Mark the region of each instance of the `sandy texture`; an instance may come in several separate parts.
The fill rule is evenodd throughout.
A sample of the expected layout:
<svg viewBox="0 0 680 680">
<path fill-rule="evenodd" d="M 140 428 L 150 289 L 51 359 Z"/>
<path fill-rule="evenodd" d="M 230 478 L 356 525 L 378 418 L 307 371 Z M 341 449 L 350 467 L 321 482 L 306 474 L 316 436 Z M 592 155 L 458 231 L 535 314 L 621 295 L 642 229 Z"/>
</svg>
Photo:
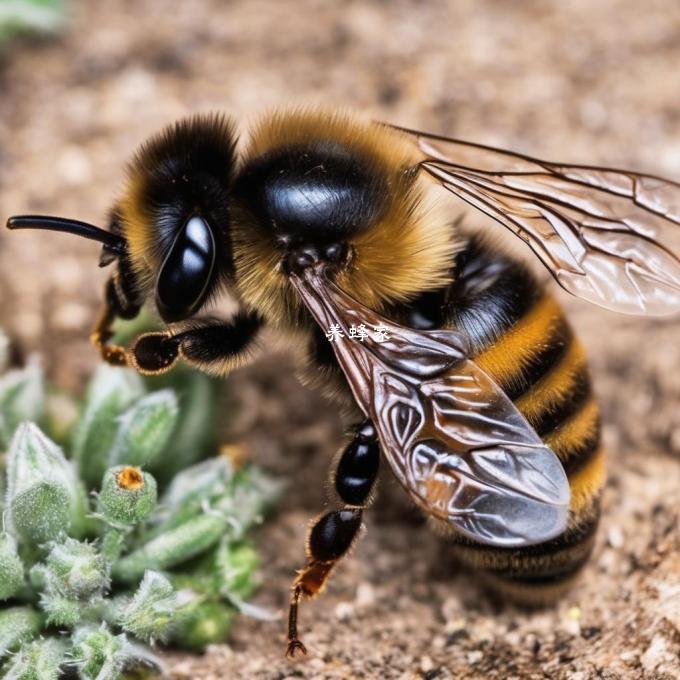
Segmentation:
<svg viewBox="0 0 680 680">
<path fill-rule="evenodd" d="M 680 178 L 680 6 L 675 0 L 534 2 L 284 2 L 196 0 L 183 2 L 109 0 L 105 3 L 76 2 L 70 31 L 59 40 L 15 42 L 0 59 L 0 221 L 13 212 L 52 212 L 101 222 L 122 178 L 122 167 L 133 147 L 157 127 L 189 112 L 220 108 L 242 117 L 270 105 L 316 101 L 353 106 L 398 123 L 500 145 L 554 159 L 624 165 Z M 530 614 L 488 600 L 385 478 L 380 497 L 367 517 L 369 530 L 350 559 L 341 565 L 326 596 L 302 609 L 302 630 L 312 655 L 294 665 L 283 659 L 284 622 L 241 621 L 231 646 L 220 646 L 201 657 L 171 656 L 175 678 L 242 678 L 670 678 L 680 678 L 680 547 L 678 521 L 680 471 L 680 347 L 677 324 L 627 319 L 567 300 L 574 322 L 588 347 L 605 416 L 610 474 L 597 548 L 583 580 L 557 608 Z M 334 409 L 294 382 L 285 357 L 272 356 L 231 378 L 243 408 L 231 429 L 247 439 L 261 462 L 291 481 L 280 516 L 259 535 L 266 559 L 259 603 L 282 611 L 293 571 L 300 563 L 307 519 L 323 508 L 325 472 L 342 434 Z M 44 351 L 49 372 L 64 385 L 78 386 L 97 358 L 85 340 L 105 274 L 96 268 L 97 247 L 60 235 L 0 234 L 0 322 L 14 332 L 25 348 Z"/>
</svg>

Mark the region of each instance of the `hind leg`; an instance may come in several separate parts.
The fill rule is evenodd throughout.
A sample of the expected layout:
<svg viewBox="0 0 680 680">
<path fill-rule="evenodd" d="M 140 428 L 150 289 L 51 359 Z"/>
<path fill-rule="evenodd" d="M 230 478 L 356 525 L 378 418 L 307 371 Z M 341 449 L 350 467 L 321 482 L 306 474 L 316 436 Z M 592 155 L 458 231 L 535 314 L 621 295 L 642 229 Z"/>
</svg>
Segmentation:
<svg viewBox="0 0 680 680">
<path fill-rule="evenodd" d="M 307 565 L 299 571 L 293 585 L 289 612 L 287 656 L 294 657 L 298 650 L 306 655 L 306 649 L 298 635 L 298 609 L 301 598 L 312 598 L 321 593 L 335 565 L 349 550 L 357 537 L 362 525 L 363 509 L 369 504 L 379 467 L 379 447 L 376 432 L 369 420 L 355 428 L 354 436 L 341 455 L 334 477 L 334 488 L 344 507 L 324 513 L 312 523 L 307 540 Z"/>
</svg>

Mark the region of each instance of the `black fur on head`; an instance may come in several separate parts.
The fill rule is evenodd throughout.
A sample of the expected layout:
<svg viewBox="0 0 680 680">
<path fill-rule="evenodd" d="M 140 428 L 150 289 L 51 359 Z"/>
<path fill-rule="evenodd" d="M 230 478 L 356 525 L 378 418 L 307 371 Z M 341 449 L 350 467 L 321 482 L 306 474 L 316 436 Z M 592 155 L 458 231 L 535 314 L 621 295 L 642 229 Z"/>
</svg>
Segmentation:
<svg viewBox="0 0 680 680">
<path fill-rule="evenodd" d="M 156 294 L 157 307 L 161 272 L 164 281 L 174 282 L 178 302 L 184 289 L 181 276 L 177 277 L 163 264 L 170 261 L 181 264 L 182 258 L 176 247 L 180 241 L 186 241 L 185 226 L 196 217 L 208 226 L 215 255 L 215 262 L 203 295 L 196 299 L 196 305 L 182 308 L 182 314 L 192 314 L 220 289 L 220 282 L 228 280 L 233 270 L 230 231 L 229 201 L 236 170 L 236 136 L 233 122 L 221 114 L 192 116 L 170 126 L 142 146 L 130 162 L 128 190 L 116 208 L 121 234 L 127 241 L 131 267 L 139 290 L 147 301 Z M 167 309 L 163 317 L 169 320 L 172 315 Z"/>
<path fill-rule="evenodd" d="M 190 215 L 197 214 L 204 218 L 215 232 L 216 241 L 224 240 L 223 245 L 228 245 L 229 211 L 229 194 L 235 175 L 236 159 L 235 148 L 237 139 L 233 122 L 219 113 L 187 118 L 167 128 L 141 147 L 131 165 L 132 181 L 141 181 L 142 187 L 139 196 L 142 203 L 139 207 L 152 221 L 157 230 L 158 245 L 162 253 L 166 253 L 179 229 Z"/>
</svg>

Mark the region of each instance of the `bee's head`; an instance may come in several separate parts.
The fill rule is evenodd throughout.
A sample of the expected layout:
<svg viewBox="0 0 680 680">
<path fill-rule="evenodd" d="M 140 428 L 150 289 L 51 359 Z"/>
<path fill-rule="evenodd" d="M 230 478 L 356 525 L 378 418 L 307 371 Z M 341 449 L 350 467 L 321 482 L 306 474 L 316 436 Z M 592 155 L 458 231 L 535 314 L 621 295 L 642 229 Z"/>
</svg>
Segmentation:
<svg viewBox="0 0 680 680">
<path fill-rule="evenodd" d="M 235 172 L 235 128 L 231 121 L 222 116 L 210 115 L 183 120 L 168 128 L 142 146 L 129 166 L 127 189 L 114 212 L 112 228 L 125 239 L 131 268 L 138 288 L 145 299 L 153 299 L 160 315 L 167 322 L 179 321 L 194 315 L 217 290 L 231 272 L 231 244 L 229 234 L 229 196 Z"/>
<path fill-rule="evenodd" d="M 169 127 L 142 146 L 129 165 L 127 187 L 113 210 L 108 231 L 77 221 L 51 217 L 23 216 L 9 219 L 9 228 L 35 228 L 65 231 L 103 242 L 101 266 L 118 261 L 122 293 L 132 307 L 148 302 L 154 303 L 162 319 L 168 323 L 186 319 L 197 313 L 231 273 L 231 244 L 229 236 L 229 195 L 235 171 L 235 134 L 232 122 L 220 115 L 190 117 Z"/>
</svg>

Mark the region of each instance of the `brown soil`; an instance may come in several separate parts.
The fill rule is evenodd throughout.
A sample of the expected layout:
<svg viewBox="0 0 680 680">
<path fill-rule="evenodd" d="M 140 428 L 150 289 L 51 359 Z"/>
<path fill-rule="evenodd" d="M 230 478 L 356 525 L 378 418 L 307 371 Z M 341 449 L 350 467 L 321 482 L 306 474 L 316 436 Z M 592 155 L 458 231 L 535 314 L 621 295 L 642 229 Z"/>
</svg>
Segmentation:
<svg viewBox="0 0 680 680">
<path fill-rule="evenodd" d="M 494 3 L 490 1 L 325 3 L 313 0 L 166 3 L 158 0 L 110 0 L 106 3 L 76 2 L 68 33 L 55 40 L 15 42 L 5 50 L 0 68 L 0 221 L 13 212 L 52 212 L 100 222 L 122 178 L 122 166 L 135 145 L 160 126 L 188 112 L 221 108 L 242 117 L 274 104 L 321 101 L 352 106 L 397 123 L 505 146 L 555 159 L 624 165 L 680 178 L 680 7 L 675 0 L 626 0 Z M 610 476 L 595 555 L 579 584 L 557 608 L 529 614 L 490 600 L 454 562 L 387 478 L 367 521 L 369 529 L 351 558 L 342 563 L 325 597 L 303 607 L 301 624 L 311 655 L 294 665 L 283 659 L 284 623 L 241 620 L 230 645 L 217 646 L 201 657 L 172 655 L 169 662 L 175 678 L 680 678 L 680 494 L 680 347 L 677 322 L 640 321 L 608 313 L 565 299 L 589 351 L 606 421 Z M 293 381 L 288 360 L 272 356 L 232 377 L 231 384 L 244 405 L 232 429 L 246 438 L 260 462 L 290 479 L 280 516 L 260 532 L 265 580 L 256 602 L 283 612 L 293 569 L 300 565 L 307 519 L 323 508 L 325 472 L 342 434 L 334 409 Z M 96 247 L 60 236 L 0 235 L 0 322 L 28 347 L 42 350 L 49 373 L 64 385 L 78 387 L 96 360 L 86 338 L 105 274 L 96 268 Z"/>
</svg>

